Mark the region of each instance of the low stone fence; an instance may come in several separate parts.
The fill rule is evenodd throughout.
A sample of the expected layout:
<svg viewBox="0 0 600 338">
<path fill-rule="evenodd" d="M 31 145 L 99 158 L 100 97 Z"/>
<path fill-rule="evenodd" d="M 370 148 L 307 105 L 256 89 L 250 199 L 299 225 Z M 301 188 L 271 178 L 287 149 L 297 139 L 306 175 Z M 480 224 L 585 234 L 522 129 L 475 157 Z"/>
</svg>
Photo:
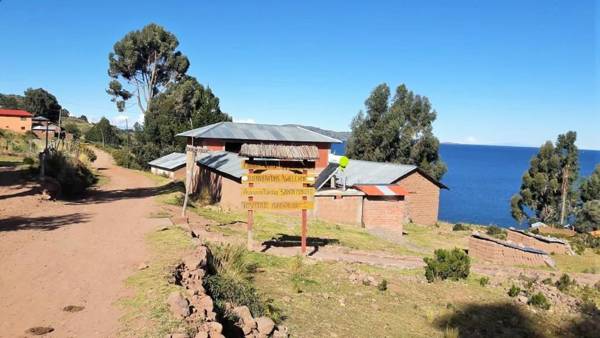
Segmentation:
<svg viewBox="0 0 600 338">
<path fill-rule="evenodd" d="M 548 265 L 553 267 L 555 263 L 547 253 L 541 250 L 517 245 L 513 243 L 486 236 L 475 232 L 469 239 L 469 256 L 496 264 L 505 265 L 524 265 L 533 266 Z"/>
<path fill-rule="evenodd" d="M 517 243 L 523 246 L 539 249 L 548 253 L 561 254 L 567 254 L 572 255 L 573 253 L 568 242 L 558 239 L 529 233 L 509 227 L 507 235 L 507 240 L 511 242 Z"/>
</svg>

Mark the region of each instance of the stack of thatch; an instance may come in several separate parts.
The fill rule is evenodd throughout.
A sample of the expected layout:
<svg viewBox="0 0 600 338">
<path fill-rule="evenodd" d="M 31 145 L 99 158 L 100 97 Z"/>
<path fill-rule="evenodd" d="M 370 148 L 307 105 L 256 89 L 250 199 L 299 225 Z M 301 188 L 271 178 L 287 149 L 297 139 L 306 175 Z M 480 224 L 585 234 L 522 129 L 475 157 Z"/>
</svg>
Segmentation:
<svg viewBox="0 0 600 338">
<path fill-rule="evenodd" d="M 267 158 L 287 160 L 314 160 L 318 159 L 318 148 L 313 145 L 295 145 L 273 144 L 245 144 L 247 143 L 241 145 L 240 155 L 252 158 Z"/>
</svg>

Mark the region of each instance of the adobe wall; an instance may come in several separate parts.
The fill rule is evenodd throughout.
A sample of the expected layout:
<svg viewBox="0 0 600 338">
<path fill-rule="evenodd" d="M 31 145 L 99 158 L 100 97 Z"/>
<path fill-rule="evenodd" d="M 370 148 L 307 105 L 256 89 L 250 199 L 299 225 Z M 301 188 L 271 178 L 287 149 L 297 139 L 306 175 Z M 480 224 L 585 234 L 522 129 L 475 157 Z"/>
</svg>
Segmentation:
<svg viewBox="0 0 600 338">
<path fill-rule="evenodd" d="M 481 260 L 501 265 L 516 265 L 539 266 L 549 264 L 548 262 L 551 261 L 550 257 L 546 254 L 531 252 L 501 244 L 497 241 L 479 238 L 472 236 L 469 239 L 469 256 Z"/>
<path fill-rule="evenodd" d="M 197 184 L 198 188 L 197 192 L 201 198 L 208 198 L 211 204 L 218 203 L 222 208 L 231 210 L 236 209 L 241 209 L 241 203 L 242 199 L 241 192 L 241 184 L 229 178 L 220 175 L 205 168 L 199 167 L 197 176 L 198 180 Z"/>
<path fill-rule="evenodd" d="M 507 236 L 507 240 L 513 242 L 518 243 L 524 246 L 530 247 L 544 251 L 549 253 L 562 254 L 571 254 L 571 249 L 567 244 L 558 242 L 559 241 L 553 241 L 550 239 L 547 241 L 520 232 L 512 229 L 508 229 Z"/>
<path fill-rule="evenodd" d="M 6 116 L 0 116 L 0 129 L 4 129 L 12 131 L 18 133 L 26 133 L 27 131 L 31 131 L 32 126 L 32 122 L 31 117 Z"/>
<path fill-rule="evenodd" d="M 395 183 L 405 189 L 410 193 L 406 198 L 408 209 L 408 217 L 413 223 L 425 225 L 434 225 L 438 220 L 440 188 L 418 172 L 414 172 L 408 176 Z"/>
<path fill-rule="evenodd" d="M 406 201 L 396 196 L 365 196 L 363 203 L 363 223 L 366 228 L 383 227 L 388 227 L 401 232 L 403 228 L 403 224 L 407 223 L 407 212 Z"/>
<path fill-rule="evenodd" d="M 170 171 L 155 167 L 151 167 L 150 170 L 152 174 L 160 176 L 167 177 L 173 179 L 174 177 L 174 172 Z"/>
<path fill-rule="evenodd" d="M 319 196 L 315 196 L 315 206 L 310 215 L 315 218 L 329 222 L 362 226 L 361 218 L 362 218 L 361 212 L 363 195 L 343 195 L 339 194 L 335 195 Z"/>
</svg>

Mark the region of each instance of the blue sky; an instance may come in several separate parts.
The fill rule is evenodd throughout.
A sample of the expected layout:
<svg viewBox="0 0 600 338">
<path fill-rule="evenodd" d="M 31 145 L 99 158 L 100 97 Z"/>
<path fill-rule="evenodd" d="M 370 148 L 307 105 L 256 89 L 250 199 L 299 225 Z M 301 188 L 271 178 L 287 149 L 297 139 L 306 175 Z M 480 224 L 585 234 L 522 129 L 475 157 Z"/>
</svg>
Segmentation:
<svg viewBox="0 0 600 338">
<path fill-rule="evenodd" d="M 568 130 L 578 131 L 580 148 L 600 149 L 600 103 L 598 77 L 600 63 L 597 48 L 600 43 L 600 10 L 596 1 L 322 1 L 92 1 L 0 0 L 0 34 L 3 48 L 0 54 L 0 93 L 21 93 L 28 87 L 43 87 L 55 94 L 62 105 L 77 115 L 84 114 L 96 120 L 103 115 L 115 121 L 119 115 L 104 90 L 107 86 L 107 56 L 115 42 L 128 32 L 152 22 L 162 25 L 178 36 L 181 51 L 192 61 L 189 73 L 210 86 L 220 98 L 222 109 L 238 120 L 251 120 L 260 123 L 299 123 L 337 130 L 348 130 L 351 119 L 361 109 L 368 94 L 378 83 L 387 82 L 392 88 L 403 82 L 415 92 L 429 97 L 439 114 L 433 130 L 443 142 L 539 146 L 542 142 Z M 133 105 L 128 113 L 130 120 L 138 119 L 139 113 Z"/>
</svg>

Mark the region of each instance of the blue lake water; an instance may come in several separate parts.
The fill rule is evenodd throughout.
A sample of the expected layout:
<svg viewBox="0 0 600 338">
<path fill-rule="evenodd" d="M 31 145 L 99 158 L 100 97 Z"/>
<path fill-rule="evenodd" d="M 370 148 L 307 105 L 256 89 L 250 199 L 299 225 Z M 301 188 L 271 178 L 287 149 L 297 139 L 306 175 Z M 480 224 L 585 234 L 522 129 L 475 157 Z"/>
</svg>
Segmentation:
<svg viewBox="0 0 600 338">
<path fill-rule="evenodd" d="M 448 171 L 441 181 L 451 189 L 441 191 L 439 219 L 451 222 L 464 222 L 488 225 L 492 224 L 504 227 L 518 226 L 510 214 L 510 197 L 519 190 L 523 173 L 529 168 L 529 161 L 537 152 L 539 148 L 496 146 L 442 144 L 439 153 L 448 166 Z M 581 175 L 586 176 L 590 175 L 596 164 L 600 163 L 600 151 L 580 150 L 580 161 Z M 332 152 L 343 155 L 344 144 L 334 145 Z"/>
</svg>

